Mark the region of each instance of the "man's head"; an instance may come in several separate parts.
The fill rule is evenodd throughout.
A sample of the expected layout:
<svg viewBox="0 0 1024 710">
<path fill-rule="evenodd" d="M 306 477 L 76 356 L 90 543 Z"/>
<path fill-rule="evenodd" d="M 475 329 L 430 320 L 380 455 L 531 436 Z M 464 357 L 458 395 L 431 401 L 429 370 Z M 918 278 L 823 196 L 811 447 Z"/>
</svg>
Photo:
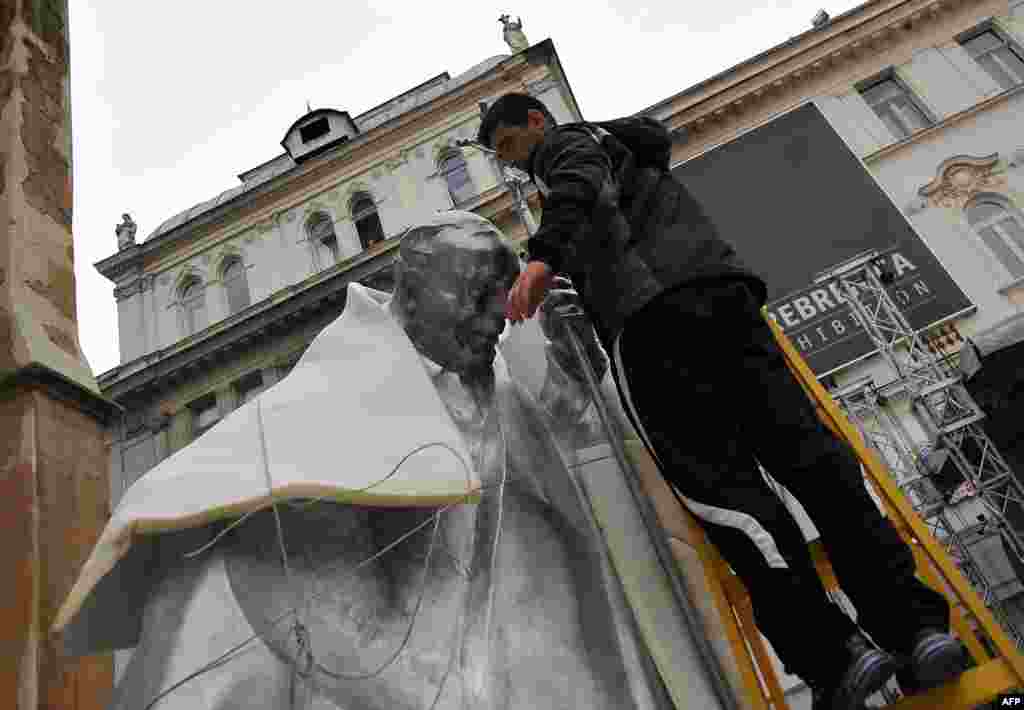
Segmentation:
<svg viewBox="0 0 1024 710">
<path fill-rule="evenodd" d="M 427 223 L 413 228 L 403 237 L 395 267 L 395 286 L 391 309 L 419 351 L 435 362 L 466 377 L 491 374 L 498 338 L 506 324 L 504 313 L 508 293 L 520 271 L 519 261 L 496 227 L 487 220 L 469 212 L 449 211 L 438 215 Z"/>
<path fill-rule="evenodd" d="M 499 159 L 522 169 L 528 168 L 526 164 L 533 147 L 543 140 L 546 129 L 557 124 L 545 105 L 537 99 L 527 94 L 511 93 L 501 97 L 487 110 L 478 133 L 478 142 L 489 148 L 495 150 Z"/>
</svg>

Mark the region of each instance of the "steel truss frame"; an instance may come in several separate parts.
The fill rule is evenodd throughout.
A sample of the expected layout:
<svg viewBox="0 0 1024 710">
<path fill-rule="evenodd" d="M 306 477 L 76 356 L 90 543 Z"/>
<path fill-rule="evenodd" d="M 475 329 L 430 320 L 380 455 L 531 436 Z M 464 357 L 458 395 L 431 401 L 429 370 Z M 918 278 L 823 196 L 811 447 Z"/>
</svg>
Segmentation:
<svg viewBox="0 0 1024 710">
<path fill-rule="evenodd" d="M 876 450 L 895 476 L 896 481 L 932 534 L 956 563 L 997 619 L 1020 648 L 1024 648 L 1024 630 L 1017 629 L 971 550 L 981 541 L 999 536 L 1006 551 L 1024 561 L 1024 540 L 1005 515 L 1012 506 L 1024 511 L 1024 488 L 980 425 L 985 415 L 966 390 L 950 358 L 939 357 L 926 332 L 913 329 L 887 289 L 894 277 L 886 258 L 895 249 L 867 251 L 819 275 L 816 282 L 837 279 L 852 312 L 882 356 L 897 375 L 897 382 L 886 384 L 886 398 L 869 378 L 837 390 L 832 394 L 857 425 L 867 444 Z M 937 491 L 923 453 L 929 448 L 947 455 L 965 482 L 958 490 L 969 498 L 965 503 L 946 502 Z M 905 396 L 929 439 L 929 446 L 919 446 L 886 404 L 894 396 Z M 964 517 L 971 504 L 985 512 L 973 524 Z"/>
</svg>

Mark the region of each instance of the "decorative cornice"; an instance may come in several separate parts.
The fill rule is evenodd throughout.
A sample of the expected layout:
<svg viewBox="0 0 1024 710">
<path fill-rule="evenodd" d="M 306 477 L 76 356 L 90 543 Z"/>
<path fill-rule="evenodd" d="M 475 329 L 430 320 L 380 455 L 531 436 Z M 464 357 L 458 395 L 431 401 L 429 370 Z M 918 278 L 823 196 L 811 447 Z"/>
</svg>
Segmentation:
<svg viewBox="0 0 1024 710">
<path fill-rule="evenodd" d="M 994 153 L 983 157 L 975 157 L 967 155 L 954 156 L 945 160 L 940 164 L 932 181 L 918 190 L 918 194 L 927 200 L 930 206 L 962 209 L 976 194 L 989 190 L 1003 189 L 1007 186 L 1006 175 L 995 174 L 994 169 L 999 162 L 999 153 Z"/>
<path fill-rule="evenodd" d="M 153 274 L 139 276 L 127 284 L 115 288 L 113 292 L 117 302 L 131 297 L 137 294 L 153 290 L 154 283 L 156 278 Z"/>
<path fill-rule="evenodd" d="M 820 35 L 834 28 L 827 26 L 809 33 L 806 39 L 810 45 L 791 57 L 770 64 L 771 49 L 764 59 L 764 67 L 750 76 L 717 90 L 710 88 L 705 92 L 693 96 L 693 102 L 663 119 L 670 130 L 698 133 L 707 130 L 722 121 L 747 115 L 765 99 L 813 79 L 869 52 L 876 53 L 901 35 L 937 18 L 953 6 L 971 0 L 932 0 L 913 8 L 895 7 L 811 44 Z M 746 65 L 739 65 L 735 70 L 746 69 Z M 728 82 L 728 74 L 719 78 Z"/>
<path fill-rule="evenodd" d="M 42 365 L 33 364 L 9 374 L 6 378 L 0 380 L 0 392 L 21 388 L 36 388 L 44 390 L 50 397 L 69 404 L 92 417 L 105 426 L 109 426 L 113 421 L 123 415 L 124 409 L 121 405 L 103 395 L 96 394 L 61 374 Z"/>
</svg>

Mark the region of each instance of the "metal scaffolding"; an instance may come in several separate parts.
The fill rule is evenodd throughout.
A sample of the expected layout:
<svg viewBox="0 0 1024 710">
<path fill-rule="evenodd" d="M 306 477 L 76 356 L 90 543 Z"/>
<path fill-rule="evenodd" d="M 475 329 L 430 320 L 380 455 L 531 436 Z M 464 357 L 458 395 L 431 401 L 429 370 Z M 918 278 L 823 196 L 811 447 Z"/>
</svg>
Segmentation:
<svg viewBox="0 0 1024 710">
<path fill-rule="evenodd" d="M 928 528 L 956 563 L 1018 647 L 1024 648 L 1024 634 L 1012 621 L 996 590 L 998 585 L 985 574 L 974 551 L 981 542 L 999 537 L 1007 554 L 1024 561 L 1024 546 L 1020 532 L 1008 520 L 1007 511 L 1024 515 L 1024 489 L 982 428 L 983 412 L 969 395 L 951 358 L 939 356 L 925 332 L 913 329 L 887 289 L 895 277 L 887 259 L 894 249 L 882 251 L 872 250 L 851 259 L 818 276 L 817 282 L 837 280 L 853 313 L 882 356 L 896 373 L 896 380 L 879 388 L 868 378 L 835 390 L 832 394 L 893 473 L 896 481 Z M 888 405 L 901 398 L 920 423 L 929 441 L 923 446 L 917 443 Z M 943 495 L 935 484 L 936 462 L 951 464 L 963 479 L 952 499 Z"/>
</svg>

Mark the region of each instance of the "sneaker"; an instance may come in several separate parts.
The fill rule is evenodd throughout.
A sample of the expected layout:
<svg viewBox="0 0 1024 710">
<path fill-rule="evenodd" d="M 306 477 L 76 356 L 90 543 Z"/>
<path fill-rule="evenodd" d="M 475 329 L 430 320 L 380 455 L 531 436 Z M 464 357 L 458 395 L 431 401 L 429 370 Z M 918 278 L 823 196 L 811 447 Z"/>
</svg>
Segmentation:
<svg viewBox="0 0 1024 710">
<path fill-rule="evenodd" d="M 923 629 L 915 637 L 909 660 L 912 670 L 921 691 L 943 685 L 963 673 L 966 668 L 964 649 L 958 640 L 950 634 L 934 629 Z"/>
<path fill-rule="evenodd" d="M 898 665 L 896 659 L 889 653 L 872 647 L 862 635 L 858 633 L 850 637 L 844 646 L 849 663 L 838 682 L 817 685 L 812 683 L 812 710 L 862 710 L 868 697 L 879 691 L 896 672 Z"/>
</svg>

